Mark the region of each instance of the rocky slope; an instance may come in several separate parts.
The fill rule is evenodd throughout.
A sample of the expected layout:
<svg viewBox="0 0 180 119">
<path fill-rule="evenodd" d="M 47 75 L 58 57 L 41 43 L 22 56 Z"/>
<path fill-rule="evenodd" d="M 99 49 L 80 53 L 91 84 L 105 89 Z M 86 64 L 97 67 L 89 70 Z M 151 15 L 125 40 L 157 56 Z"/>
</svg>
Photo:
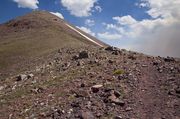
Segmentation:
<svg viewBox="0 0 180 119">
<path fill-rule="evenodd" d="M 12 75 L 16 72 L 20 72 L 23 70 L 25 70 L 27 66 L 32 66 L 27 64 L 29 64 L 29 62 L 33 62 L 38 58 L 47 55 L 56 50 L 63 47 L 69 46 L 77 48 L 86 45 L 100 46 L 100 47 L 104 46 L 108 46 L 106 44 L 87 34 L 71 25 L 65 21 L 45 11 L 35 11 L 33 12 L 23 16 L 18 17 L 3 24 L 0 24 L 0 78 L 6 76 L 11 73 Z M 26 65 L 20 68 L 21 64 L 25 64 Z M 91 39 L 93 40 L 91 41 L 90 41 L 87 37 Z"/>
<path fill-rule="evenodd" d="M 11 75 L 7 76 L 0 81 L 0 119 L 7 119 L 22 118 L 31 119 L 52 119 L 108 119 L 180 119 L 180 105 L 179 101 L 180 95 L 180 60 L 168 57 L 167 58 L 148 56 L 146 55 L 111 47 L 101 48 L 85 45 L 80 48 L 68 47 L 63 47 L 45 56 L 26 69 L 27 70 L 21 72 L 16 75 Z"/>
</svg>

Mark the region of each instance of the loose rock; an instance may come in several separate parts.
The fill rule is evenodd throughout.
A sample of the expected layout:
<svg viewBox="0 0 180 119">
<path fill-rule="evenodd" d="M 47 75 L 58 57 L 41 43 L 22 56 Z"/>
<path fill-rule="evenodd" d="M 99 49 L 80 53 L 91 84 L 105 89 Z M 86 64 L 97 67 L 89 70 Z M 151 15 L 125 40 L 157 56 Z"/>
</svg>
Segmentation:
<svg viewBox="0 0 180 119">
<path fill-rule="evenodd" d="M 93 93 L 97 93 L 102 86 L 103 88 L 103 85 L 95 85 L 91 87 L 91 89 Z"/>
<path fill-rule="evenodd" d="M 24 74 L 20 74 L 22 75 L 17 76 L 17 80 L 15 81 L 20 81 L 28 79 L 28 76 Z"/>
<path fill-rule="evenodd" d="M 108 97 L 109 101 L 112 103 L 114 103 L 118 105 L 123 106 L 125 105 L 125 102 L 122 100 L 118 98 L 113 94 L 112 95 Z"/>
<path fill-rule="evenodd" d="M 79 53 L 79 57 L 77 58 L 81 59 L 85 58 L 89 58 L 88 52 L 87 51 L 83 51 Z"/>
<path fill-rule="evenodd" d="M 30 74 L 28 74 L 27 78 L 28 76 L 28 80 L 29 78 L 33 78 L 34 76 L 32 73 Z"/>
</svg>

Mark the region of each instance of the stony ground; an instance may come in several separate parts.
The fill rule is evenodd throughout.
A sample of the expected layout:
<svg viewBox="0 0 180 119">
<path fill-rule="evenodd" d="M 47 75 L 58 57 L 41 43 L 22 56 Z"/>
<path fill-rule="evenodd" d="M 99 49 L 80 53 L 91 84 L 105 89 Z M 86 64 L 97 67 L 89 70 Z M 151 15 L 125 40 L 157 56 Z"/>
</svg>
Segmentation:
<svg viewBox="0 0 180 119">
<path fill-rule="evenodd" d="M 167 58 L 147 56 L 146 55 L 110 47 L 106 48 L 97 48 L 88 46 L 90 47 L 82 47 L 81 49 L 71 48 L 62 48 L 55 52 L 41 59 L 41 63 L 36 63 L 36 65 L 31 67 L 29 66 L 27 71 L 22 72 L 14 76 L 10 75 L 5 77 L 4 79 L 0 81 L 0 119 L 52 119 L 121 119 L 180 119 L 180 60 L 168 57 Z"/>
</svg>

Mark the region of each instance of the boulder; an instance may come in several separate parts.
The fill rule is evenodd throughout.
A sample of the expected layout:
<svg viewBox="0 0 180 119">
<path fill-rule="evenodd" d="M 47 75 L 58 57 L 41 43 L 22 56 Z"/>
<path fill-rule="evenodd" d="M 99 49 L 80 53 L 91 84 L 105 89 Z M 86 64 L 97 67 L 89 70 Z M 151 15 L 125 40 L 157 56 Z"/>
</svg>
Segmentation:
<svg viewBox="0 0 180 119">
<path fill-rule="evenodd" d="M 89 58 L 89 55 L 87 51 L 83 51 L 79 53 L 79 57 L 78 58 L 80 59 Z"/>
</svg>

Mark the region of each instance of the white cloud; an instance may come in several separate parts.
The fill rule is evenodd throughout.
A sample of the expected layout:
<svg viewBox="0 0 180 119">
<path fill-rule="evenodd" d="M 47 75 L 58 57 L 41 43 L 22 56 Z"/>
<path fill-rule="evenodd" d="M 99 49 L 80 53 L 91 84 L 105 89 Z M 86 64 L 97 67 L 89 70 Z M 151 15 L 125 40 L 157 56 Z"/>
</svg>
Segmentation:
<svg viewBox="0 0 180 119">
<path fill-rule="evenodd" d="M 107 32 L 103 33 L 98 33 L 97 36 L 101 39 L 110 40 L 108 39 L 115 40 L 119 40 L 123 37 L 119 34 L 113 33 L 114 34 Z"/>
<path fill-rule="evenodd" d="M 86 25 L 89 26 L 94 26 L 95 25 L 95 21 L 90 19 L 86 19 L 85 22 Z"/>
<path fill-rule="evenodd" d="M 38 7 L 39 1 L 37 0 L 12 0 L 17 3 L 19 8 L 24 8 L 37 9 Z"/>
<path fill-rule="evenodd" d="M 102 10 L 101 6 L 97 6 L 99 5 L 95 6 L 95 10 L 99 11 L 97 12 L 102 12 Z"/>
<path fill-rule="evenodd" d="M 180 42 L 180 11 L 180 1 L 178 0 L 169 1 L 161 0 L 142 0 L 143 5 L 143 7 L 148 7 L 148 11 L 145 12 L 153 18 L 154 19 L 144 19 L 140 21 L 136 20 L 136 19 L 129 15 L 120 17 L 118 16 L 111 18 L 117 22 L 114 24 L 104 24 L 108 32 L 104 33 L 100 33 L 98 33 L 98 37 L 104 39 L 115 39 L 109 36 L 109 35 L 113 36 L 114 34 L 112 33 L 116 32 L 116 36 L 121 36 L 119 41 L 118 42 L 119 46 L 124 48 L 122 44 L 123 41 L 125 48 L 129 48 L 132 50 L 143 52 L 148 54 L 165 56 L 169 55 L 170 56 L 180 57 L 180 46 L 179 48 Z M 102 37 L 103 34 L 107 37 Z"/>
<path fill-rule="evenodd" d="M 130 25 L 136 23 L 137 21 L 129 15 L 121 17 L 118 16 L 116 17 L 113 17 L 113 20 L 116 20 L 119 24 L 126 25 Z"/>
<path fill-rule="evenodd" d="M 57 12 L 49 12 L 54 15 L 55 15 L 60 18 L 63 19 L 64 19 L 63 15 L 61 13 Z"/>
<path fill-rule="evenodd" d="M 104 23 L 104 25 L 105 25 L 107 30 L 113 30 L 117 31 L 122 34 L 124 33 L 124 28 L 122 27 L 117 26 L 119 25 L 112 24 L 108 24 Z"/>
<path fill-rule="evenodd" d="M 98 0 L 61 0 L 62 5 L 68 9 L 66 10 L 69 10 L 72 15 L 79 17 L 90 16 L 92 11 L 92 9 L 97 1 Z"/>
<path fill-rule="evenodd" d="M 93 32 L 88 28 L 81 26 L 83 27 L 76 26 L 76 27 L 85 32 L 93 36 L 95 36 L 95 33 Z"/>
</svg>

